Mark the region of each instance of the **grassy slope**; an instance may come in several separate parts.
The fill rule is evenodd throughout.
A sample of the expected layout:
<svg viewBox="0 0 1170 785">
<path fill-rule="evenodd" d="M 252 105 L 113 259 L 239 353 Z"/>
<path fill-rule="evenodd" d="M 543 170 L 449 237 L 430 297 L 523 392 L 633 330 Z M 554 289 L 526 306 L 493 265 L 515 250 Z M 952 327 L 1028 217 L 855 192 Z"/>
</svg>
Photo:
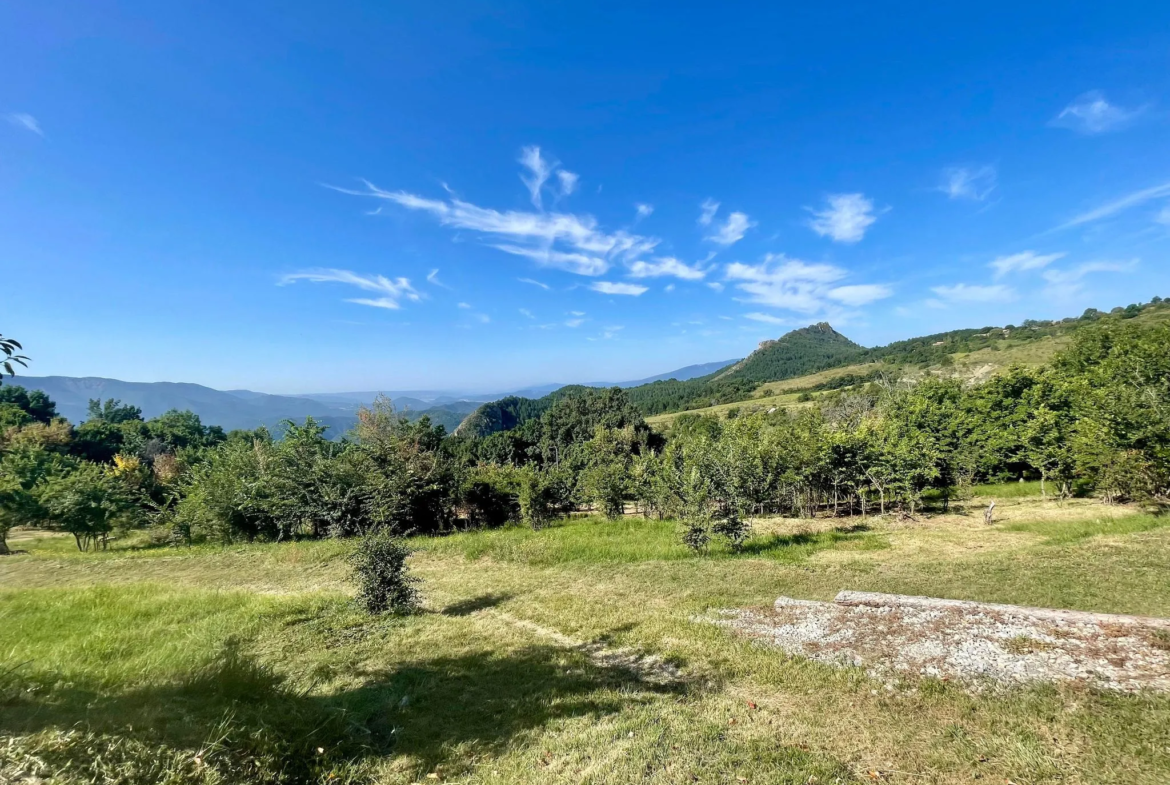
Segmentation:
<svg viewBox="0 0 1170 785">
<path fill-rule="evenodd" d="M 982 380 L 1013 365 L 1036 367 L 1047 363 L 1072 340 L 1069 336 L 1044 337 L 1038 341 L 1005 341 L 1002 349 L 998 351 L 986 349 L 970 353 L 958 353 L 951 355 L 955 364 L 947 372 L 964 379 Z M 752 397 L 744 401 L 690 410 L 686 413 L 720 416 L 726 416 L 727 410 L 734 408 L 746 411 L 770 408 L 774 406 L 788 407 L 802 405 L 796 401 L 798 393 L 792 391 L 811 387 L 846 374 L 864 374 L 882 367 L 880 363 L 864 363 L 829 370 L 810 375 L 763 384 L 753 392 Z M 666 425 L 685 412 L 677 412 L 648 417 L 647 422 L 653 425 Z M 939 372 L 937 367 L 931 371 Z"/>
<path fill-rule="evenodd" d="M 423 579 L 429 612 L 411 618 L 369 621 L 348 605 L 343 557 L 349 544 L 333 542 L 76 555 L 56 539 L 18 539 L 29 554 L 0 560 L 0 737 L 0 782 L 33 753 L 55 768 L 123 782 L 245 782 L 278 770 L 289 781 L 452 781 L 481 783 L 852 782 L 897 782 L 1160 783 L 1170 780 L 1170 697 L 1114 696 L 1063 686 L 973 697 L 948 684 L 917 680 L 888 689 L 859 673 L 792 659 L 735 639 L 700 619 L 715 608 L 769 604 L 778 594 L 825 599 L 843 587 L 1170 616 L 1170 521 L 1085 502 L 1045 503 L 995 488 L 1002 523 L 988 529 L 979 522 L 978 508 L 911 526 L 869 520 L 869 530 L 835 531 L 830 521 L 760 521 L 748 554 L 693 557 L 681 549 L 671 523 L 575 521 L 537 533 L 515 529 L 420 541 L 414 568 Z M 596 647 L 626 648 L 659 656 L 683 668 L 684 681 L 664 684 L 643 678 L 631 658 L 597 656 Z"/>
<path fill-rule="evenodd" d="M 1042 337 L 1038 340 L 1009 339 L 997 344 L 998 350 L 984 349 L 969 353 L 961 352 L 950 355 L 955 364 L 945 372 L 966 380 L 983 380 L 1013 365 L 1036 367 L 1046 364 L 1062 349 L 1071 343 L 1071 334 Z M 790 406 L 796 404 L 796 395 L 786 395 L 791 391 L 813 386 L 845 374 L 863 374 L 880 367 L 880 363 L 863 363 L 828 370 L 813 374 L 760 385 L 743 401 L 687 410 L 689 413 L 725 416 L 728 409 L 736 408 L 747 411 L 775 406 Z M 1141 322 L 1158 322 L 1170 320 L 1170 309 L 1162 308 L 1145 310 L 1135 318 Z M 684 412 L 674 412 L 647 417 L 650 424 L 665 425 Z M 931 372 L 943 372 L 936 365 Z"/>
</svg>

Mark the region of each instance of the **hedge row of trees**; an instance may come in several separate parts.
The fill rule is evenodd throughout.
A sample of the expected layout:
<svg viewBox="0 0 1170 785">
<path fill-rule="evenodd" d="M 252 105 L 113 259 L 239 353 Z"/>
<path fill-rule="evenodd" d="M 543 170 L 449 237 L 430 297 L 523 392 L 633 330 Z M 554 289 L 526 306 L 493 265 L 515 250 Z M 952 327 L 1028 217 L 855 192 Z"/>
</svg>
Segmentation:
<svg viewBox="0 0 1170 785">
<path fill-rule="evenodd" d="M 742 544 L 752 517 L 769 513 L 799 515 L 916 512 L 927 496 L 944 504 L 977 482 L 1039 478 L 1048 495 L 1095 492 L 1107 501 L 1167 498 L 1170 486 L 1170 326 L 1109 320 L 1083 332 L 1050 368 L 1014 369 L 976 386 L 931 376 L 913 383 L 879 381 L 822 396 L 822 406 L 795 412 L 758 413 L 726 420 L 684 415 L 665 436 L 653 432 L 622 390 L 584 390 L 560 400 L 535 421 L 482 439 L 447 437 L 427 423 L 404 424 L 384 402 L 363 413 L 358 429 L 342 443 L 329 442 L 313 424 L 292 428 L 282 441 L 228 442 L 191 471 L 174 517 L 184 538 L 321 536 L 387 528 L 399 534 L 438 532 L 461 526 L 495 526 L 518 520 L 537 528 L 573 510 L 588 508 L 614 518 L 632 512 L 680 519 L 687 542 L 700 550 L 715 536 Z"/>
<path fill-rule="evenodd" d="M 485 438 L 450 436 L 424 418 L 411 424 L 383 400 L 362 411 L 355 430 L 336 442 L 314 421 L 289 425 L 279 440 L 263 430 L 226 433 L 202 426 L 191 413 L 172 412 L 150 421 L 116 402 L 94 403 L 89 421 L 75 429 L 53 416 L 52 402 L 14 387 L 1 387 L 0 521 L 57 526 L 74 533 L 81 548 L 100 546 L 113 527 L 151 521 L 176 540 L 187 542 L 345 536 L 380 531 L 396 534 L 429 533 L 518 521 L 538 528 L 570 512 L 587 508 L 611 517 L 634 513 L 680 519 L 688 545 L 701 550 L 716 536 L 741 545 L 753 517 L 769 513 L 859 515 L 897 511 L 913 515 L 927 498 L 944 504 L 977 482 L 1039 478 L 1046 494 L 1096 493 L 1107 502 L 1168 499 L 1170 484 L 1170 324 L 1106 319 L 1076 332 L 1073 343 L 1050 367 L 1033 370 L 1015 368 L 976 386 L 936 377 L 900 382 L 882 378 L 820 395 L 818 407 L 717 419 L 682 415 L 665 435 L 652 432 L 622 389 L 584 389 L 555 401 L 539 418 Z"/>
<path fill-rule="evenodd" d="M 184 478 L 185 467 L 228 438 L 220 428 L 204 426 L 192 412 L 171 411 L 150 420 L 144 420 L 140 409 L 111 400 L 90 402 L 88 419 L 77 428 L 58 416 L 55 405 L 43 392 L 14 385 L 0 386 L 0 555 L 7 552 L 6 534 L 17 525 L 55 527 L 73 534 L 81 551 L 104 546 L 113 530 L 145 524 L 174 495 Z"/>
</svg>

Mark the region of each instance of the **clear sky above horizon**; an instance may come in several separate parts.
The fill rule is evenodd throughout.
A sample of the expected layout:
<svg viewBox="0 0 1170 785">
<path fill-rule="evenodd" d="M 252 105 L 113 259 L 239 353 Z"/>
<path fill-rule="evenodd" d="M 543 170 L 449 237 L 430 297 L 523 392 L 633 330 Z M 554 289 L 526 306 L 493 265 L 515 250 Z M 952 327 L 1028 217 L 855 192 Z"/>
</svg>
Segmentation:
<svg viewBox="0 0 1170 785">
<path fill-rule="evenodd" d="M 502 390 L 540 383 L 638 378 L 694 363 L 744 356 L 761 340 L 821 320 L 866 346 L 949 329 L 1056 318 L 1170 294 L 1170 4 L 983 3 L 979 4 L 542 3 L 47 2 L 0 7 L 0 267 L 4 286 L 0 333 L 20 340 L 33 361 L 27 373 L 179 381 L 287 393 L 382 389 Z"/>
</svg>

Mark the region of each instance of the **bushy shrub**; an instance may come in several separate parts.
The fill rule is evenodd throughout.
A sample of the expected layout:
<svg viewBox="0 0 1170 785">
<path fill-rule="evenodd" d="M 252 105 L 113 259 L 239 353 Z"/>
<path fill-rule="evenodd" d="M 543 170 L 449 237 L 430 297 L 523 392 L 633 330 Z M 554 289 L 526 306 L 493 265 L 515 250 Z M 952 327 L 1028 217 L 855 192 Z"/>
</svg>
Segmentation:
<svg viewBox="0 0 1170 785">
<path fill-rule="evenodd" d="M 51 524 L 57 526 L 73 535 L 80 551 L 106 547 L 109 535 L 117 525 L 128 526 L 136 522 L 138 511 L 134 499 L 123 483 L 93 463 L 84 463 L 71 473 L 48 481 L 38 492 Z"/>
<path fill-rule="evenodd" d="M 509 521 L 520 521 L 519 483 L 516 470 L 511 467 L 488 464 L 474 467 L 465 478 L 461 495 L 463 500 L 462 507 L 470 526 L 492 528 L 502 526 Z"/>
<path fill-rule="evenodd" d="M 412 552 L 405 542 L 387 530 L 383 529 L 364 535 L 350 558 L 358 590 L 356 602 L 370 614 L 395 613 L 409 613 L 417 610 L 421 598 L 417 589 L 418 579 L 409 574 L 406 562 Z"/>
<path fill-rule="evenodd" d="M 544 527 L 556 517 L 556 508 L 553 485 L 547 473 L 532 466 L 526 466 L 518 472 L 519 492 L 518 496 L 521 518 L 524 524 L 536 530 Z"/>
<path fill-rule="evenodd" d="M 739 552 L 752 532 L 749 524 L 733 510 L 729 510 L 717 520 L 712 528 L 714 534 L 724 537 L 733 551 Z"/>
</svg>

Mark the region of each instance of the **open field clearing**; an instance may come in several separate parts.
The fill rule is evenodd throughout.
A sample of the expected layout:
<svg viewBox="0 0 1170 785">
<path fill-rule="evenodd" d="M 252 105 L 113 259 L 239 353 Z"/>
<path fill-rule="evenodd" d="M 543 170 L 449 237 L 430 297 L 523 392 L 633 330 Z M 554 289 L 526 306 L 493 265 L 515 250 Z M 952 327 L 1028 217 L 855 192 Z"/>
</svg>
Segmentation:
<svg viewBox="0 0 1170 785">
<path fill-rule="evenodd" d="M 768 395 L 736 402 L 689 410 L 682 412 L 666 413 L 645 418 L 648 424 L 660 426 L 668 424 L 682 414 L 707 415 L 721 417 L 726 417 L 730 410 L 736 410 L 743 413 L 748 413 L 762 411 L 766 412 L 778 408 L 793 408 L 811 405 L 811 402 L 802 402 L 798 400 L 800 393 L 785 393 L 776 395 Z"/>
<path fill-rule="evenodd" d="M 15 533 L 11 545 L 25 554 L 0 559 L 0 781 L 56 775 L 59 782 L 643 782 L 991 782 L 1156 783 L 1170 780 L 1170 696 L 1149 692 L 1115 694 L 1072 683 L 1010 687 L 996 694 L 971 694 L 955 683 L 911 677 L 889 682 L 762 647 L 701 620 L 719 609 L 770 606 L 779 595 L 828 601 L 842 588 L 1170 617 L 1170 519 L 1083 500 L 1060 502 L 997 496 L 997 524 L 982 524 L 983 498 L 919 519 L 762 519 L 741 555 L 715 547 L 705 557 L 689 554 L 671 521 L 575 519 L 538 532 L 517 528 L 416 540 L 415 572 L 422 578 L 427 611 L 412 617 L 372 620 L 353 609 L 344 558 L 350 544 L 336 541 L 231 547 L 141 548 L 126 540 L 104 554 L 77 554 L 62 537 Z"/>
</svg>

